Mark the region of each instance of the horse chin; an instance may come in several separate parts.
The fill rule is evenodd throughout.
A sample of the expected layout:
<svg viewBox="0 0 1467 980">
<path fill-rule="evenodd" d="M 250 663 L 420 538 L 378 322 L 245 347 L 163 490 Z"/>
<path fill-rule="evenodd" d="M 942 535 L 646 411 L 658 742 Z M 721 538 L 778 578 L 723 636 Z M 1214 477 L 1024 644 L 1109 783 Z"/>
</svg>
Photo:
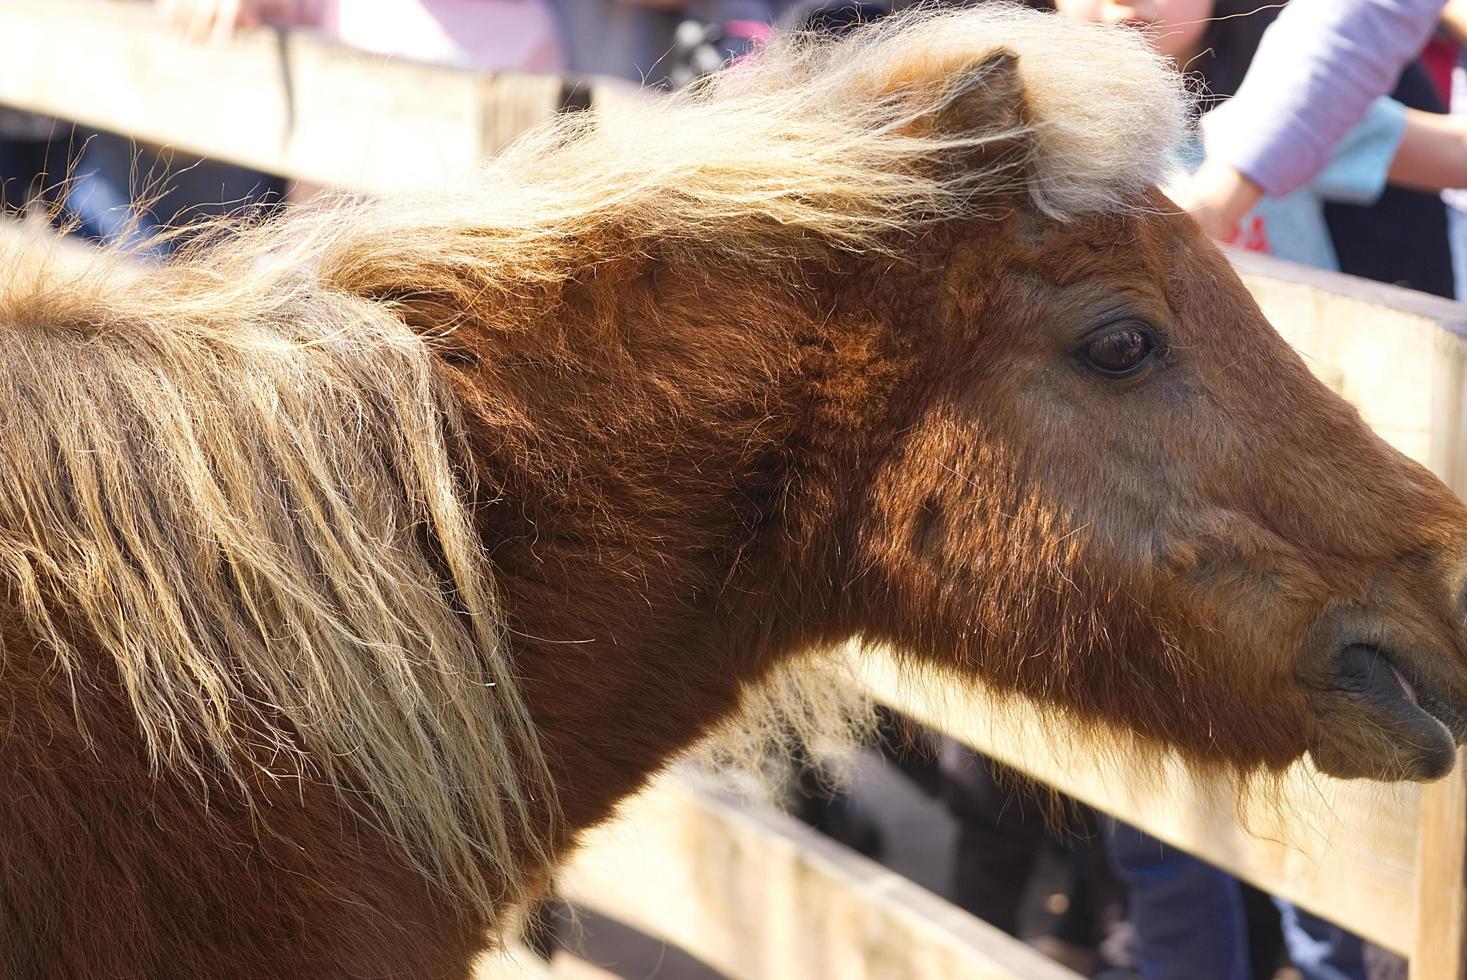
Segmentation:
<svg viewBox="0 0 1467 980">
<path fill-rule="evenodd" d="M 1467 740 L 1467 715 L 1436 689 L 1414 676 L 1408 676 L 1384 651 L 1358 643 L 1345 648 L 1334 658 L 1331 685 L 1311 691 L 1309 698 L 1316 725 L 1308 750 L 1319 771 L 1340 778 L 1429 781 L 1444 777 L 1455 765 L 1458 745 Z"/>
</svg>

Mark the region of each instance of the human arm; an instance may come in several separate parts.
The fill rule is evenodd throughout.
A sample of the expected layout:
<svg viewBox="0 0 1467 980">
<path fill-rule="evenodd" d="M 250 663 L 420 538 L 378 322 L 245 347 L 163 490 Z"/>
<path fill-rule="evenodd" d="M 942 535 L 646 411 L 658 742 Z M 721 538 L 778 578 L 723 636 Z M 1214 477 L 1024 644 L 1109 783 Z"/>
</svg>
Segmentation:
<svg viewBox="0 0 1467 980">
<path fill-rule="evenodd" d="M 1263 194 L 1280 197 L 1305 185 L 1326 165 L 1333 147 L 1362 118 L 1373 99 L 1391 90 L 1403 66 L 1417 54 L 1437 24 L 1444 0 L 1292 0 L 1265 34 L 1245 80 L 1234 98 L 1209 114 L 1209 158 L 1216 166 L 1226 166 L 1255 183 Z"/>
<path fill-rule="evenodd" d="M 1181 181 L 1166 188 L 1166 192 L 1180 209 L 1189 212 L 1209 237 L 1219 240 L 1226 239 L 1232 234 L 1241 218 L 1261 200 L 1263 194 L 1258 185 L 1230 166 L 1207 158 L 1196 170 Z"/>
<path fill-rule="evenodd" d="M 1437 22 L 1444 0 L 1292 0 L 1266 33 L 1238 95 L 1208 114 L 1211 133 L 1208 158 L 1190 179 L 1168 190 L 1179 206 L 1190 211 L 1212 237 L 1224 237 L 1262 196 L 1283 196 L 1311 181 L 1326 166 L 1334 145 L 1360 120 L 1373 99 L 1391 89 L 1403 65 L 1418 52 Z"/>
<path fill-rule="evenodd" d="M 1467 171 L 1467 152 L 1451 143 L 1461 127 L 1443 123 L 1446 117 L 1428 113 L 1415 113 L 1390 97 L 1379 97 L 1371 102 L 1360 120 L 1333 146 L 1325 165 L 1311 182 L 1313 192 L 1325 199 L 1363 204 L 1376 200 L 1388 182 L 1401 183 L 1414 174 L 1418 180 L 1442 179 L 1455 169 Z M 1200 183 L 1215 190 L 1213 197 L 1226 205 L 1210 210 L 1193 205 L 1193 214 L 1212 237 L 1226 239 L 1233 233 L 1238 220 L 1260 200 L 1260 190 L 1230 168 L 1220 167 L 1211 174 L 1202 174 Z M 1215 144 L 1214 114 L 1207 114 L 1201 124 L 1204 145 L 1210 154 Z M 1225 182 L 1234 177 L 1238 182 L 1231 187 Z M 1392 169 L 1399 157 L 1400 173 Z"/>
<path fill-rule="evenodd" d="M 1406 127 L 1389 171 L 1389 183 L 1418 190 L 1431 191 L 1467 187 L 1467 120 L 1457 117 L 1408 109 L 1406 113 Z"/>
</svg>

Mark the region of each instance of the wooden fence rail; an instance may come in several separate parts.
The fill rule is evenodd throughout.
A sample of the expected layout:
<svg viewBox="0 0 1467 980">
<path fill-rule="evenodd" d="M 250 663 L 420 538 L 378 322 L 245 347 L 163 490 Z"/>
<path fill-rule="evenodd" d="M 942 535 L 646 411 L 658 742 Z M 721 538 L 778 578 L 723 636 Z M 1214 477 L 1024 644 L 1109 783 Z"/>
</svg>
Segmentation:
<svg viewBox="0 0 1467 980">
<path fill-rule="evenodd" d="M 997 980 L 1021 976 L 1033 980 L 1079 980 L 1075 974 L 1054 964 L 1027 946 L 897 874 L 835 842 L 790 817 L 765 807 L 735 804 L 710 785 L 690 774 L 668 780 L 623 807 L 620 820 L 592 832 L 583 852 L 561 878 L 562 893 L 573 902 L 613 915 L 648 933 L 677 944 L 726 976 L 756 980 L 805 980 L 819 977 L 846 980 Z"/>
<path fill-rule="evenodd" d="M 198 44 L 163 29 L 150 3 L 123 0 L 0 0 L 0 36 L 5 42 L 5 69 L 0 74 L 0 103 L 309 182 L 371 193 L 416 186 L 441 186 L 469 170 L 531 126 L 553 115 L 568 98 L 594 102 L 630 88 L 614 80 L 534 75 L 512 72 L 487 74 L 380 57 L 329 44 L 305 32 L 246 30 L 229 44 Z"/>
<path fill-rule="evenodd" d="M 558 108 L 575 85 L 592 86 L 593 103 L 615 104 L 611 85 L 512 74 L 482 75 L 360 55 L 296 34 L 251 30 L 227 45 L 196 46 L 163 31 L 147 5 L 123 0 L 0 0 L 0 34 L 6 41 L 6 70 L 0 73 L 0 102 L 307 181 L 367 192 L 449 181 Z M 877 696 L 988 754 L 1411 958 L 1413 980 L 1467 980 L 1463 923 L 1467 913 L 1467 767 L 1428 787 L 1340 783 L 1301 765 L 1289 774 L 1281 801 L 1236 808 L 1232 786 L 1196 782 L 1175 769 L 1149 775 L 1128 770 L 1124 758 L 1094 767 L 1066 733 L 1019 711 L 994 712 L 981 695 L 955 694 L 903 674 L 889 657 L 875 655 L 857 665 L 861 678 Z M 741 811 L 705 788 L 670 785 L 627 807 L 648 833 L 620 826 L 599 832 L 566 879 L 581 897 L 676 943 L 732 976 L 944 976 L 1060 978 L 1068 974 L 932 896 L 776 816 Z M 1467 490 L 1467 306 L 1241 254 L 1235 261 L 1270 320 L 1384 437 L 1443 477 L 1460 494 Z"/>
</svg>

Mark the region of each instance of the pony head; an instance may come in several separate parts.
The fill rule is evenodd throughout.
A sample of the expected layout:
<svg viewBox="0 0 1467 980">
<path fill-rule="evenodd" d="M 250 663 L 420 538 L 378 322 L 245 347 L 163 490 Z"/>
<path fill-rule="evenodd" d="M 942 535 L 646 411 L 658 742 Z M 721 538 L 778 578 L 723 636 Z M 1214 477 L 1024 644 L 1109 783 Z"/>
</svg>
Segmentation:
<svg viewBox="0 0 1467 980">
<path fill-rule="evenodd" d="M 901 373 L 870 432 L 845 518 L 850 613 L 862 631 L 1102 727 L 1125 728 L 1200 763 L 1278 769 L 1306 751 L 1333 776 L 1430 779 L 1449 771 L 1467 727 L 1467 639 L 1463 632 L 1467 512 L 1437 479 L 1374 436 L 1351 407 L 1316 380 L 1266 321 L 1223 256 L 1156 189 L 1172 140 L 1183 130 L 1180 88 L 1134 38 L 1012 15 L 914 20 L 892 34 L 855 39 L 855 63 L 880 106 L 915 98 L 925 104 L 901 132 L 931 145 L 929 173 L 963 192 L 967 214 L 933 223 L 909 263 L 867 262 L 858 271 L 876 284 L 836 301 L 837 316 L 885 325 L 883 360 Z M 923 41 L 886 49 L 907 30 Z"/>
</svg>

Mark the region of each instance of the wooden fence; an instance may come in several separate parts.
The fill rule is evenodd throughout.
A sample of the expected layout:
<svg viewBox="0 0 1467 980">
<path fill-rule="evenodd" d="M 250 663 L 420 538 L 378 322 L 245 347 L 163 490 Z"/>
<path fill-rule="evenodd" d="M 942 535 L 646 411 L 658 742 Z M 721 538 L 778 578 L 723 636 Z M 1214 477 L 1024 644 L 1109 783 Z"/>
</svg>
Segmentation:
<svg viewBox="0 0 1467 980">
<path fill-rule="evenodd" d="M 568 102 L 607 104 L 624 95 L 611 83 L 503 74 L 489 76 L 377 58 L 332 47 L 307 36 L 259 29 L 223 46 L 195 46 L 162 30 L 145 4 L 115 0 L 0 0 L 0 37 L 6 38 L 6 70 L 0 73 L 0 102 L 311 182 L 371 192 L 449 180 Z M 1467 918 L 1467 766 L 1429 787 L 1344 783 L 1321 776 L 1302 763 L 1288 776 L 1282 801 L 1239 808 L 1229 785 L 1200 783 L 1174 769 L 1151 775 L 1129 771 L 1123 758 L 1100 767 L 1068 749 L 1069 735 L 1020 712 L 994 713 L 982 695 L 956 692 L 900 674 L 890 658 L 877 654 L 856 665 L 863 684 L 896 707 L 1031 775 L 1410 958 L 1412 980 L 1467 980 L 1463 925 Z M 726 974 L 741 977 L 1059 977 L 1074 976 L 942 900 L 778 815 L 735 806 L 704 785 L 668 782 L 625 807 L 629 819 L 598 831 L 565 878 L 575 898 L 673 942 Z M 1353 402 L 1381 435 L 1443 477 L 1460 494 L 1467 492 L 1467 306 L 1241 254 L 1235 260 L 1265 312 L 1327 382 Z M 486 975 L 533 976 L 531 964 L 486 964 Z"/>
<path fill-rule="evenodd" d="M 324 43 L 304 32 L 248 30 L 228 44 L 195 44 L 163 29 L 149 3 L 123 0 L 0 0 L 0 34 L 5 46 L 4 70 L 0 72 L 0 102 L 189 152 L 319 184 L 372 192 L 445 183 L 506 145 L 516 135 L 568 104 L 581 105 L 630 95 L 630 87 L 615 80 L 502 73 L 490 75 L 375 56 Z"/>
</svg>

